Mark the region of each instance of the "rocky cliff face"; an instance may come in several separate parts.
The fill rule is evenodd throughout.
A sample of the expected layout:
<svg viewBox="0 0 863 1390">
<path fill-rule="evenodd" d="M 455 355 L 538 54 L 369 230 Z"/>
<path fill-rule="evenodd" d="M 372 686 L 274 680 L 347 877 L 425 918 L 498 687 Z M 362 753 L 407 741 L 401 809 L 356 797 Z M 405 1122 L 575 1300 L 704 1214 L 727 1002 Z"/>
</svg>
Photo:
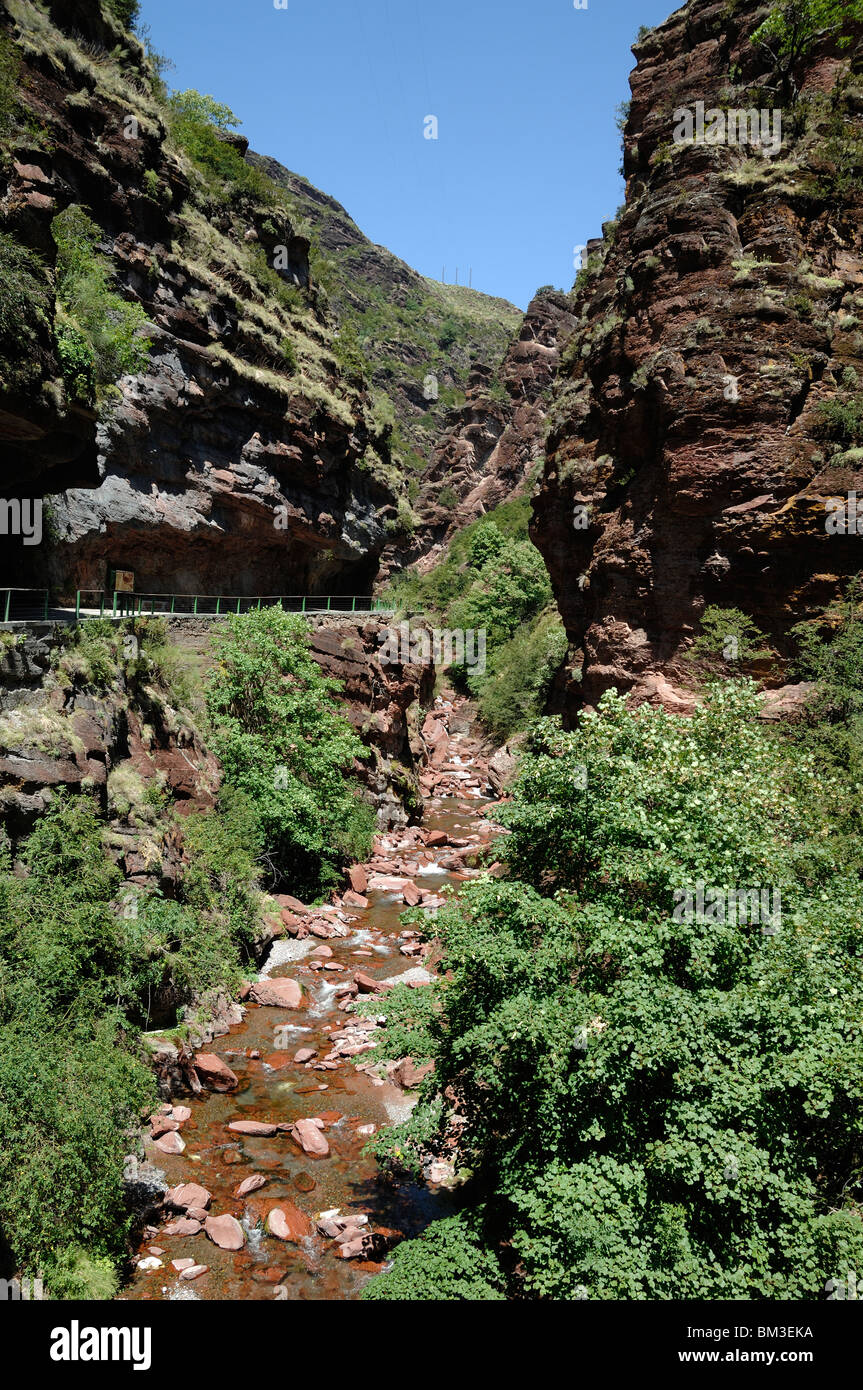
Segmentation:
<svg viewBox="0 0 863 1390">
<path fill-rule="evenodd" d="M 25 496 L 84 484 L 54 499 L 53 578 L 61 589 L 102 588 L 111 566 L 134 570 L 139 592 L 302 593 L 322 584 L 349 592 L 368 588 L 396 511 L 397 489 L 386 426 L 376 420 L 369 391 L 346 376 L 334 353 L 334 329 L 309 275 L 308 245 L 276 189 L 241 160 L 221 178 L 173 138 L 160 84 L 135 37 L 123 32 L 95 0 L 44 10 L 26 0 L 4 0 L 0 13 L 4 63 L 16 80 L 14 100 L 7 100 L 0 166 L 0 222 L 11 271 L 0 288 L 0 429 L 7 489 L 12 475 Z M 145 370 L 122 378 L 97 411 L 76 397 L 69 363 L 60 360 L 53 328 L 57 307 L 55 217 L 71 205 L 81 205 L 99 223 L 99 256 L 109 258 L 119 293 L 144 311 L 152 344 Z M 242 157 L 246 143 L 234 137 L 231 147 Z"/>
<path fill-rule="evenodd" d="M 420 779 L 428 756 L 421 734 L 424 713 L 434 699 L 435 667 L 418 663 L 397 665 L 381 661 L 382 645 L 389 630 L 379 620 L 355 621 L 334 618 L 317 621 L 311 635 L 311 654 L 328 676 L 339 682 L 346 716 L 369 749 L 369 757 L 356 771 L 376 812 L 378 824 L 383 829 L 406 824 L 421 813 Z"/>
<path fill-rule="evenodd" d="M 567 294 L 545 289 L 534 298 L 515 337 L 511 340 L 497 374 L 478 361 L 471 372 L 464 406 L 451 411 L 448 424 L 423 475 L 414 507 L 420 522 L 411 537 L 388 548 L 382 559 L 383 567 L 397 570 L 414 563 L 422 573 L 436 564 L 454 533 L 523 490 L 541 466 L 547 413 L 552 385 L 560 362 L 559 344 L 571 336 L 577 321 Z"/>
<path fill-rule="evenodd" d="M 499 368 L 513 334 L 517 332 L 524 316 L 514 305 L 465 287 L 425 278 L 386 249 L 370 242 L 339 202 L 271 159 L 253 157 L 256 163 L 287 193 L 313 239 L 313 271 L 326 284 L 332 308 L 341 325 L 343 350 L 361 358 L 373 387 L 391 402 L 396 422 L 393 446 L 403 470 L 412 476 L 420 475 L 449 424 L 451 410 L 464 399 L 472 369 L 478 364 L 500 382 Z"/>
<path fill-rule="evenodd" d="M 45 626 L 41 632 L 0 634 L 0 824 L 14 847 L 30 832 L 58 790 L 93 795 L 106 822 L 108 847 L 130 882 L 158 888 L 171 895 L 183 861 L 182 827 L 146 798 L 146 789 L 155 783 L 181 818 L 214 806 L 222 770 L 203 742 L 195 712 L 179 707 L 175 691 L 161 677 L 160 668 L 121 659 L 120 653 L 137 629 L 128 621 L 117 637 L 115 672 L 107 681 L 92 660 L 87 641 L 78 644 L 72 631 Z M 435 673 L 431 665 L 383 663 L 380 659 L 385 630 L 380 620 L 336 618 L 315 620 L 310 633 L 311 653 L 327 675 L 341 684 L 338 700 L 369 752 L 354 770 L 382 830 L 406 824 L 420 812 L 420 782 L 429 757 L 421 736 L 423 718 L 433 699 Z M 178 664 L 195 669 L 209 665 L 212 622 L 177 619 L 169 635 Z"/>
<path fill-rule="evenodd" d="M 795 73 L 799 100 L 782 91 L 763 49 L 750 40 L 767 7 L 692 0 L 639 43 L 625 138 L 626 205 L 606 231 L 576 285 L 577 328 L 564 350 L 532 536 L 547 560 L 571 642 L 584 650 L 583 680 L 570 691 L 571 702 L 594 702 L 609 685 L 673 706 L 683 695 L 687 666 L 681 662 L 706 605 L 738 607 L 753 617 L 783 654 L 790 626 L 823 610 L 860 564 L 859 535 L 829 534 L 827 503 L 863 485 L 863 119 L 860 36 L 851 32 L 850 47 L 818 41 Z M 782 145 L 777 151 L 727 139 L 729 111 L 766 111 L 770 145 L 782 100 Z M 725 144 L 698 138 L 698 102 L 712 130 Z M 682 108 L 693 113 L 694 130 L 684 128 Z"/>
</svg>

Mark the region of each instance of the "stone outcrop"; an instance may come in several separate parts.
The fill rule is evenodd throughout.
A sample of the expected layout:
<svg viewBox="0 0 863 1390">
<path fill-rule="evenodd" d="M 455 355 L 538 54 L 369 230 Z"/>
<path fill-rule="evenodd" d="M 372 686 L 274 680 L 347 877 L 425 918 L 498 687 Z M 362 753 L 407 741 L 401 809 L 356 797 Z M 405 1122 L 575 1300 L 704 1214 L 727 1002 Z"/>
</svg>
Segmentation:
<svg viewBox="0 0 863 1390">
<path fill-rule="evenodd" d="M 344 713 L 370 750 L 370 759 L 356 770 L 375 808 L 380 828 L 401 824 L 418 815 L 421 806 L 418 780 L 427 756 L 420 732 L 423 711 L 433 698 L 435 675 L 434 666 L 417 664 L 391 664 L 382 661 L 382 645 L 389 630 L 382 619 L 348 621 L 334 618 L 317 623 L 311 632 L 311 654 L 330 677 L 341 682 Z"/>
<path fill-rule="evenodd" d="M 795 74 L 800 100 L 784 95 L 752 34 L 765 13 L 763 4 L 693 0 L 640 40 L 624 137 L 627 198 L 619 220 L 606 226 L 575 286 L 578 328 L 564 347 L 532 536 L 546 559 L 570 640 L 584 655 L 583 679 L 568 690 L 568 706 L 595 702 L 610 685 L 657 704 L 686 703 L 687 665 L 682 661 L 706 605 L 741 608 L 763 629 L 781 657 L 789 652 L 789 628 L 825 609 L 860 563 L 859 536 L 828 533 L 826 503 L 863 486 L 863 331 L 863 180 L 860 161 L 863 103 L 860 34 L 845 49 L 822 37 Z M 749 143 L 675 142 L 676 110 L 701 102 L 720 110 L 783 107 L 782 148 L 771 156 Z"/>
<path fill-rule="evenodd" d="M 308 241 L 266 187 L 226 188 L 207 178 L 170 134 L 168 113 L 141 44 L 114 24 L 96 0 L 52 8 L 51 20 L 28 0 L 10 0 L 0 11 L 0 38 L 18 58 L 20 105 L 0 170 L 0 230 L 16 267 L 22 303 L 13 345 L 0 339 L 0 441 L 6 466 L 25 496 L 68 489 L 51 501 L 55 533 L 50 576 L 60 591 L 106 588 L 111 567 L 135 571 L 137 591 L 230 594 L 308 592 L 324 584 L 341 592 L 367 592 L 398 503 L 386 428 L 376 423 L 370 393 L 345 375 L 335 356 L 334 327 L 309 273 Z M 51 326 L 56 313 L 54 218 L 75 203 L 98 220 L 101 254 L 114 270 L 116 291 L 145 312 L 151 349 L 145 370 L 122 379 L 97 410 L 75 398 L 68 368 L 64 376 Z M 44 556 L 19 548 L 5 559 L 21 583 L 22 566 L 44 566 Z"/>
<path fill-rule="evenodd" d="M 75 649 L 66 649 L 65 638 L 56 631 L 45 636 L 4 634 L 0 652 L 0 818 L 13 845 L 31 829 L 57 789 L 92 793 L 110 826 L 109 847 L 130 883 L 149 883 L 169 892 L 181 870 L 182 838 L 175 827 L 157 826 L 149 815 L 137 816 L 147 783 L 162 785 L 181 814 L 212 806 L 222 774 L 191 723 L 171 705 L 164 692 L 138 678 L 134 669 L 118 662 L 110 692 L 89 683 Z"/>
<path fill-rule="evenodd" d="M 548 393 L 559 365 L 559 342 L 569 337 L 578 323 L 567 295 L 550 289 L 540 291 L 531 303 L 518 332 L 508 347 L 498 374 L 481 363 L 475 364 L 468 384 L 465 404 L 451 413 L 448 424 L 423 475 L 414 507 L 420 521 L 410 540 L 389 547 L 382 558 L 384 569 L 398 570 L 414 563 L 422 573 L 435 566 L 455 532 L 524 490 L 542 464 Z"/>
<path fill-rule="evenodd" d="M 514 305 L 464 286 L 439 282 L 422 276 L 386 249 L 369 241 L 346 211 L 336 200 L 271 159 L 251 157 L 276 183 L 285 188 L 313 233 L 325 261 L 330 302 L 343 330 L 347 351 L 356 350 L 372 383 L 391 402 L 400 434 L 394 450 L 409 473 L 424 466 L 443 434 L 449 429 L 453 404 L 467 389 L 472 368 L 479 363 L 491 374 L 497 374 L 509 342 L 523 315 Z"/>
</svg>

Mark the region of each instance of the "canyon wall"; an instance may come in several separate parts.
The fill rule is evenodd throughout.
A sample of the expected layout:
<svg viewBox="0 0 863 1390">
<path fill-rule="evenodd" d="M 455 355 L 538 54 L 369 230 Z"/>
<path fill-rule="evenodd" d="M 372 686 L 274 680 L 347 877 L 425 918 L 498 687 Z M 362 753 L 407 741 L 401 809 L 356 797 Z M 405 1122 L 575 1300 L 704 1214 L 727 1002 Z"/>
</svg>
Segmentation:
<svg viewBox="0 0 863 1390">
<path fill-rule="evenodd" d="M 541 467 L 546 417 L 551 391 L 560 360 L 559 345 L 573 333 L 577 320 L 567 295 L 547 287 L 534 296 L 518 331 L 509 344 L 497 373 L 481 361 L 474 364 L 467 388 L 465 404 L 451 411 L 445 428 L 421 478 L 419 491 L 413 505 L 419 520 L 413 535 L 389 545 L 382 558 L 383 569 L 396 571 L 414 564 L 423 573 L 439 561 L 454 533 L 523 491 Z"/>
<path fill-rule="evenodd" d="M 789 628 L 825 610 L 860 564 L 859 536 L 827 532 L 828 502 L 863 485 L 863 83 L 859 32 L 845 48 L 821 36 L 802 61 L 785 91 L 752 34 L 769 10 L 762 4 L 692 0 L 636 44 L 631 103 L 624 135 L 625 206 L 591 250 L 575 287 L 576 330 L 563 349 L 532 533 L 547 562 L 571 643 L 583 652 L 583 678 L 569 688 L 569 706 L 593 702 L 610 686 L 674 708 L 687 699 L 687 651 L 706 605 L 741 608 L 763 629 L 781 657 L 789 653 Z M 712 131 L 727 134 L 728 111 L 765 110 L 772 141 L 775 110 L 782 109 L 782 147 L 766 152 L 754 144 L 687 139 L 680 109 L 698 116 L 698 101 L 722 116 Z"/>
<path fill-rule="evenodd" d="M 2 561 L 1 581 L 52 585 L 62 593 L 108 587 L 111 569 L 133 570 L 137 591 L 230 595 L 370 591 L 384 546 L 412 524 L 405 483 L 408 469 L 421 468 L 475 356 L 496 366 L 520 315 L 514 306 L 471 291 L 431 283 L 363 236 L 340 205 L 274 161 L 249 153 L 245 139 L 223 128 L 208 138 L 184 131 L 152 59 L 99 0 L 40 7 L 29 0 L 1 0 L 0 69 L 5 81 L 0 110 L 0 235 L 7 271 L 0 278 L 0 441 L 4 495 L 50 497 L 47 543 L 32 550 L 13 542 Z M 88 398 L 61 343 L 66 310 L 57 249 L 57 216 L 78 206 L 97 222 L 97 260 L 109 268 L 113 289 L 140 312 L 150 349 L 143 369 L 126 372 L 95 401 Z M 425 399 L 424 380 L 437 372 L 440 397 Z"/>
</svg>

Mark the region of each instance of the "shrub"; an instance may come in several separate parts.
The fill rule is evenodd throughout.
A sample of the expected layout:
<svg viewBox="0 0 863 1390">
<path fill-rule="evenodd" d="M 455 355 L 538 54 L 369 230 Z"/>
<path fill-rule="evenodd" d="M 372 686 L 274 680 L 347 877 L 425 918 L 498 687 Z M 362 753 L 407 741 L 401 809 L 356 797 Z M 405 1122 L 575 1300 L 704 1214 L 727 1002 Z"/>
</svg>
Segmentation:
<svg viewBox="0 0 863 1390">
<path fill-rule="evenodd" d="M 690 720 L 658 711 L 631 712 L 613 691 L 568 734 L 549 720 L 532 736 L 509 807 L 497 813 L 513 832 L 502 850 L 516 881 L 479 880 L 437 916 L 443 980 L 421 1004 L 400 988 L 387 997 L 388 1032 L 436 1065 L 410 1121 L 377 1141 L 394 1155 L 427 1151 L 458 1135 L 456 1161 L 472 1175 L 463 1190 L 466 1220 L 485 1231 L 511 1298 L 814 1300 L 863 1259 L 860 1177 L 863 973 L 858 937 L 863 891 L 842 865 L 813 883 L 802 845 L 826 826 L 813 786 L 813 763 L 758 726 L 755 687 L 742 683 L 718 686 Z M 725 918 L 675 912 L 675 885 L 769 884 L 782 886 L 782 925 L 775 934 Z M 428 1259 L 424 1295 L 451 1288 L 445 1261 Z M 418 1270 L 422 1247 L 399 1248 L 400 1270 Z M 430 1255 L 449 1233 L 437 1224 L 423 1238 Z M 384 1296 L 407 1297 L 406 1285 L 393 1280 Z M 451 1248 L 459 1259 L 464 1238 L 455 1234 Z"/>
<path fill-rule="evenodd" d="M 449 316 L 442 325 L 438 335 L 438 346 L 445 351 L 452 347 L 458 341 L 459 333 L 459 325 L 457 321 Z"/>
<path fill-rule="evenodd" d="M 222 137 L 242 123 L 232 110 L 211 96 L 189 89 L 172 94 L 169 103 L 169 118 L 172 135 L 200 171 L 210 192 L 220 200 L 231 200 L 237 195 L 249 195 L 259 204 L 272 205 L 279 201 L 276 185 L 260 170 L 248 162 L 230 142 Z M 263 256 L 263 248 L 257 248 Z"/>
<path fill-rule="evenodd" d="M 706 606 L 701 618 L 701 632 L 694 641 L 691 650 L 692 655 L 704 658 L 720 658 L 727 662 L 754 660 L 770 655 L 769 650 L 758 645 L 763 641 L 763 634 L 749 617 L 739 609 Z"/>
<path fill-rule="evenodd" d="M 390 1270 L 366 1285 L 361 1298 L 367 1301 L 390 1300 L 497 1301 L 504 1298 L 504 1281 L 494 1255 L 483 1248 L 476 1234 L 471 1230 L 469 1220 L 457 1216 L 437 1221 L 415 1240 L 406 1242 L 397 1248 Z"/>
<path fill-rule="evenodd" d="M 104 0 L 105 5 L 109 12 L 127 29 L 132 29 L 139 18 L 140 8 L 139 0 Z"/>
<path fill-rule="evenodd" d="M 369 849 L 374 818 L 346 777 L 355 758 L 363 757 L 365 749 L 337 708 L 334 697 L 339 685 L 325 677 L 309 652 L 308 627 L 302 618 L 286 614 L 280 607 L 229 616 L 227 627 L 214 638 L 215 664 L 207 678 L 207 702 L 215 746 L 229 783 L 246 796 L 254 811 L 272 883 L 289 880 L 297 891 L 315 892 L 337 880 L 341 864 L 364 856 Z"/>
<path fill-rule="evenodd" d="M 114 275 L 110 262 L 98 253 L 99 229 L 82 208 L 73 205 L 57 216 L 51 225 L 57 248 L 57 293 L 58 311 L 56 328 L 58 351 L 69 391 L 73 397 L 92 406 L 124 375 L 144 371 L 148 358 L 151 341 L 140 333 L 147 319 L 144 309 L 123 299 L 112 286 Z"/>
<path fill-rule="evenodd" d="M 847 448 L 863 443 L 863 395 L 856 395 L 846 400 L 835 400 L 820 402 L 816 409 L 812 432 L 815 438 L 836 442 Z"/>
<path fill-rule="evenodd" d="M 9 134 L 14 126 L 18 104 L 17 95 L 20 66 L 20 52 L 8 36 L 0 33 L 0 140 Z"/>
<path fill-rule="evenodd" d="M 27 390 L 40 380 L 40 340 L 44 338 L 44 324 L 50 322 L 52 303 L 45 266 L 37 255 L 22 245 L 10 234 L 0 231 L 0 380 L 7 390 Z"/>
</svg>

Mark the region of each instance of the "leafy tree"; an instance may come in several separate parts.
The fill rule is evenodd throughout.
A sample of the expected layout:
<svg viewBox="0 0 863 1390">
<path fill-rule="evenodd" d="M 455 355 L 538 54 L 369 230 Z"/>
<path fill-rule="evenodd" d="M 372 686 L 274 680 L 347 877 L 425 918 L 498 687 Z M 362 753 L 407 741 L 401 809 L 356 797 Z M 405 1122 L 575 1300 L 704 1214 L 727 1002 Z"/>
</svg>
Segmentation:
<svg viewBox="0 0 863 1390">
<path fill-rule="evenodd" d="M 127 29 L 132 29 L 138 20 L 140 12 L 140 5 L 139 0 L 105 0 L 106 9 Z"/>
<path fill-rule="evenodd" d="M 116 1003 L 124 950 L 120 924 L 113 902 L 120 876 L 103 852 L 99 822 L 90 799 L 57 797 L 25 843 L 21 858 L 28 873 L 24 880 L 12 874 L 8 851 L 0 861 L 0 1221 L 19 1266 L 43 1276 L 53 1296 L 98 1296 L 113 1262 L 123 1255 L 128 1218 L 122 1189 L 122 1160 L 128 1146 L 127 1130 L 156 1096 L 150 1072 L 134 1057 L 132 1032 Z"/>
<path fill-rule="evenodd" d="M 366 750 L 336 706 L 338 683 L 325 678 L 309 651 L 308 627 L 304 620 L 275 607 L 229 617 L 227 628 L 214 639 L 215 665 L 208 678 L 207 701 L 217 751 L 229 783 L 243 793 L 253 808 L 272 882 L 289 881 L 297 891 L 317 891 L 338 878 L 338 866 L 351 858 L 363 857 L 370 844 L 374 816 L 347 779 L 354 759 L 363 757 Z"/>
<path fill-rule="evenodd" d="M 796 91 L 794 75 L 799 62 L 810 50 L 820 33 L 839 33 L 851 23 L 863 21 L 863 0 L 780 0 L 752 36 L 754 42 L 762 47 L 771 59 L 786 98 Z M 840 46 L 847 46 L 850 40 L 846 35 L 839 39 Z"/>
<path fill-rule="evenodd" d="M 514 1297 L 614 1299 L 818 1299 L 828 1278 L 844 1278 L 863 1258 L 859 1156 L 863 1127 L 861 884 L 842 865 L 813 876 L 803 846 L 825 828 L 810 761 L 759 726 L 754 688 L 745 683 L 716 688 L 691 720 L 655 711 L 630 712 L 613 692 L 569 734 L 544 723 L 529 744 L 505 819 L 513 832 L 503 851 L 516 878 L 471 883 L 434 923 L 442 945 L 441 982 L 433 991 L 393 990 L 387 1000 L 388 1027 L 378 1053 L 432 1058 L 436 1064 L 409 1122 L 375 1141 L 397 1163 L 456 1138 L 467 1221 L 497 1265 L 486 1281 Z M 674 888 L 701 880 L 711 885 L 779 884 L 783 893 L 779 931 L 724 916 L 675 913 Z M 425 1236 L 428 1250 L 451 1240 L 455 1260 L 463 1260 L 464 1236 L 437 1223 Z M 449 1298 L 445 1256 L 427 1261 L 424 1297 L 436 1283 Z M 422 1251 L 400 1248 L 401 1270 L 417 1269 Z M 393 1279 L 382 1296 L 407 1297 L 407 1284 Z"/>
<path fill-rule="evenodd" d="M 225 104 L 219 102 L 211 95 L 201 93 L 194 89 L 187 89 L 173 93 L 170 99 L 170 107 L 180 120 L 210 126 L 223 132 L 234 130 L 242 125 L 242 120 Z"/>
</svg>

